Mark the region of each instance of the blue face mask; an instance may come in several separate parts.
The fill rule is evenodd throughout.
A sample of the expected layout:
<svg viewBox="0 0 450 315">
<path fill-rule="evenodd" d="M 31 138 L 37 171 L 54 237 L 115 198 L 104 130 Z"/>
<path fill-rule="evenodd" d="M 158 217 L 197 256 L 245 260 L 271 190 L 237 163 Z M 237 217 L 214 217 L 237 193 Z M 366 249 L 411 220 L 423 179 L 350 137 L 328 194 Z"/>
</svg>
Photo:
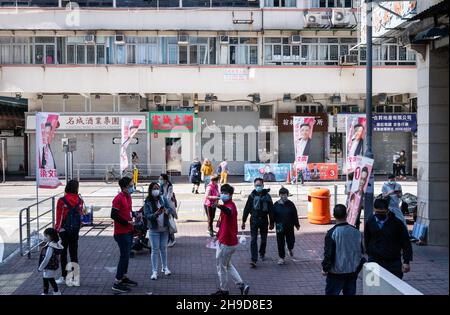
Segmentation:
<svg viewBox="0 0 450 315">
<path fill-rule="evenodd" d="M 162 186 L 164 184 L 164 180 L 160 180 L 158 181 L 160 186 Z"/>
<path fill-rule="evenodd" d="M 131 194 L 135 192 L 135 188 L 133 186 L 128 188 L 128 193 Z"/>
<path fill-rule="evenodd" d="M 262 193 L 263 188 L 264 187 L 259 185 L 255 187 L 256 192 L 260 193 L 261 191 Z"/>
<path fill-rule="evenodd" d="M 228 195 L 222 194 L 221 193 L 220 198 L 222 201 L 222 202 L 226 202 L 230 200 L 230 196 Z"/>
</svg>

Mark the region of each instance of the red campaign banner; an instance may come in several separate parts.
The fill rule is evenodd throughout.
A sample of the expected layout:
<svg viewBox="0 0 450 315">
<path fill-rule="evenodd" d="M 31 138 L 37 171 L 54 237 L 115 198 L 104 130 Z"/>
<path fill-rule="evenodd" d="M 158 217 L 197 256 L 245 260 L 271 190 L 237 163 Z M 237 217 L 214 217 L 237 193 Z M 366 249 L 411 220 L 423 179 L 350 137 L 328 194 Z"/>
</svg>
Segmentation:
<svg viewBox="0 0 450 315">
<path fill-rule="evenodd" d="M 194 121 L 195 115 L 194 113 L 180 112 L 151 112 L 149 122 L 149 132 L 170 132 L 174 131 L 179 132 L 190 132 L 194 131 Z"/>
<path fill-rule="evenodd" d="M 308 170 L 310 175 L 310 179 L 313 180 L 337 180 L 338 178 L 338 165 L 335 163 L 308 163 Z"/>
</svg>

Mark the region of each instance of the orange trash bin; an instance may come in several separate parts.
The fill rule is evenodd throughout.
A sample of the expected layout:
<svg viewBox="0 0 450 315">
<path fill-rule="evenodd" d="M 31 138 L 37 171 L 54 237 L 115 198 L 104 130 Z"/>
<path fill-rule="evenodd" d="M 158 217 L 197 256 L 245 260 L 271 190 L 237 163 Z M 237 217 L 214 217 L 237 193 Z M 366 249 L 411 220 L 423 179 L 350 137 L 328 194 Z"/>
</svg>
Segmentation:
<svg viewBox="0 0 450 315">
<path fill-rule="evenodd" d="M 330 204 L 330 190 L 326 188 L 315 187 L 308 190 L 308 212 L 307 217 L 309 222 L 313 224 L 327 224 L 331 223 Z"/>
</svg>

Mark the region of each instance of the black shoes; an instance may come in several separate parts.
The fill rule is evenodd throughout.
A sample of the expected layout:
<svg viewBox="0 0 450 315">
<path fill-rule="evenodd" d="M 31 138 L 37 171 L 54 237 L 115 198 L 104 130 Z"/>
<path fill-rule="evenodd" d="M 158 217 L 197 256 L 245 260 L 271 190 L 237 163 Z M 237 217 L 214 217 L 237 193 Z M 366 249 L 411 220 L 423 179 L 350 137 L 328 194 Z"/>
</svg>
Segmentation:
<svg viewBox="0 0 450 315">
<path fill-rule="evenodd" d="M 265 255 L 260 254 L 262 255 L 260 255 L 260 260 L 263 261 L 265 261 Z"/>
<path fill-rule="evenodd" d="M 240 288 L 241 294 L 242 295 L 248 295 L 248 294 L 250 287 L 249 285 L 245 284 L 241 284 Z"/>
<path fill-rule="evenodd" d="M 120 293 L 126 293 L 131 291 L 131 289 L 123 284 L 121 283 L 114 283 L 113 288 L 112 286 L 112 290 Z"/>
<path fill-rule="evenodd" d="M 250 264 L 251 268 L 256 268 L 256 266 L 257 266 L 255 261 L 251 261 Z"/>
<path fill-rule="evenodd" d="M 128 278 L 127 279 L 126 277 L 122 279 L 121 284 L 128 286 L 137 286 L 138 284 L 137 282 L 133 281 Z"/>
</svg>

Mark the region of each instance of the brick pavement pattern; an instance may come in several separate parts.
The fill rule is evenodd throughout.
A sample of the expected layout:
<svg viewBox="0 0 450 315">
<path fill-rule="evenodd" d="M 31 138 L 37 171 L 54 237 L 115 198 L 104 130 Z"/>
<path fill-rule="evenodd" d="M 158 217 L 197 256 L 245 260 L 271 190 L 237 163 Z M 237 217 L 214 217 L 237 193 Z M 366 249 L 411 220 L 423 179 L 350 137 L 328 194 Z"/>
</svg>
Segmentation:
<svg viewBox="0 0 450 315">
<path fill-rule="evenodd" d="M 305 294 L 318 295 L 324 294 L 325 279 L 321 274 L 321 262 L 325 232 L 333 226 L 329 225 L 312 225 L 302 219 L 300 232 L 296 231 L 295 260 L 288 259 L 285 265 L 280 266 L 276 264 L 277 258 L 276 238 L 273 231 L 268 234 L 267 260 L 259 263 L 257 269 L 251 269 L 249 265 L 250 254 L 249 252 L 250 240 L 248 228 L 245 234 L 247 238 L 247 244 L 240 247 L 233 257 L 233 262 L 243 278 L 251 286 L 250 295 L 301 295 Z M 157 281 L 150 280 L 151 268 L 149 251 L 136 254 L 135 258 L 130 260 L 129 277 L 140 284 L 128 294 L 145 294 L 149 292 L 159 295 L 189 294 L 207 295 L 215 291 L 218 285 L 215 263 L 215 250 L 206 248 L 207 235 L 206 230 L 206 222 L 179 222 L 176 246 L 168 249 L 169 268 L 173 271 L 171 276 L 160 275 Z M 113 229 L 110 221 L 101 221 L 94 227 L 83 227 L 79 245 L 79 257 L 81 272 L 81 287 L 60 286 L 63 295 L 113 295 L 111 288 L 115 273 L 119 252 L 112 235 Z M 425 294 L 449 294 L 448 257 L 448 248 L 440 247 L 420 247 L 414 245 L 414 260 L 411 265 L 412 272 L 405 275 L 404 280 Z M 37 272 L 37 252 L 30 258 L 17 256 L 0 265 L 0 294 L 14 294 L 34 295 L 42 293 L 42 275 Z M 362 294 L 361 274 L 358 281 L 357 294 Z M 231 288 L 230 294 L 239 294 L 239 289 Z"/>
</svg>

